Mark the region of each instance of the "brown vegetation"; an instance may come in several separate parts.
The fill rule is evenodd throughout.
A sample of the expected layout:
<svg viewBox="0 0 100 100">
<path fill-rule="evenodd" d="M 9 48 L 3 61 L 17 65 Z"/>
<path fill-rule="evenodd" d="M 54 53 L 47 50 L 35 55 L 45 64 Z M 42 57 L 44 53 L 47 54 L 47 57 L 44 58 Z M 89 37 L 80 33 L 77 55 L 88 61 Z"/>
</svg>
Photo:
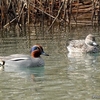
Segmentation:
<svg viewBox="0 0 100 100">
<path fill-rule="evenodd" d="M 14 26 L 16 26 L 16 24 L 19 28 L 20 29 L 25 26 L 30 24 L 31 23 L 36 24 L 40 23 L 40 22 L 45 20 L 47 25 L 50 25 L 48 30 L 50 29 L 55 22 L 62 22 L 62 21 L 66 23 L 66 25 L 71 26 L 72 24 L 77 25 L 79 24 L 84 25 L 92 25 L 92 26 L 96 24 L 99 25 L 100 23 L 100 4 L 99 0 L 25 0 L 1 0 L 0 3 L 0 29 L 7 28 L 13 25 Z"/>
</svg>

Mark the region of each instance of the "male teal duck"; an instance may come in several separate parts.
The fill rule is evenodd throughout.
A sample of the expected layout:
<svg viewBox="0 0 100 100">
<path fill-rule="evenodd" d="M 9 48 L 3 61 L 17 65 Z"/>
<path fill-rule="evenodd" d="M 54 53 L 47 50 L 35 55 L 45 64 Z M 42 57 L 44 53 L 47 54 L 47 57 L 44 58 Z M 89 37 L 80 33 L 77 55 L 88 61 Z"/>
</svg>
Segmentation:
<svg viewBox="0 0 100 100">
<path fill-rule="evenodd" d="M 45 53 L 42 47 L 43 46 L 38 45 L 34 45 L 31 49 L 30 51 L 31 55 L 32 56 L 21 54 L 16 54 L 5 57 L 5 61 L 4 59 L 5 63 L 5 66 L 8 66 L 17 67 L 15 66 L 20 67 L 37 67 L 44 66 L 45 65 L 44 61 L 41 57 L 40 55 L 50 56 L 49 55 Z"/>
<path fill-rule="evenodd" d="M 78 52 L 85 53 L 83 52 L 88 53 L 94 53 L 99 52 L 99 45 L 96 43 L 95 38 L 92 34 L 91 34 L 87 35 L 88 36 L 84 39 L 86 40 L 74 40 L 70 41 L 68 46 L 67 47 L 67 48 L 69 52 L 70 53 L 74 52 Z"/>
</svg>

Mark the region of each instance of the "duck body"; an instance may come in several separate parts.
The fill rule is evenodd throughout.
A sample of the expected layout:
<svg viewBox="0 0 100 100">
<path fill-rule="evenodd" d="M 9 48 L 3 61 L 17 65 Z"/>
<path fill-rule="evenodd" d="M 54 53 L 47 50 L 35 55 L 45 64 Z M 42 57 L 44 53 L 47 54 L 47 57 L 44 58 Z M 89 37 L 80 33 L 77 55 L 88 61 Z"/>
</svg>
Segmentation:
<svg viewBox="0 0 100 100">
<path fill-rule="evenodd" d="M 15 54 L 5 57 L 3 57 L 3 59 L 5 62 L 5 66 L 9 67 L 13 66 L 11 67 L 41 67 L 45 65 L 44 61 L 40 55 L 42 55 L 49 56 L 49 55 L 45 53 L 42 47 L 43 46 L 38 45 L 34 45 L 31 49 L 30 51 L 31 55 L 32 56 L 28 55 L 20 54 Z"/>
<path fill-rule="evenodd" d="M 99 52 L 99 47 L 97 43 L 95 41 L 95 37 L 91 34 L 89 34 L 86 38 L 85 40 L 74 40 L 70 41 L 68 46 L 67 47 L 68 50 L 71 54 L 71 52 L 75 52 L 88 53 L 94 53 Z"/>
<path fill-rule="evenodd" d="M 45 65 L 44 60 L 40 57 L 34 58 L 28 55 L 20 54 L 13 54 L 15 55 L 10 55 L 8 58 L 10 59 L 6 60 L 5 61 L 5 65 L 7 66 L 20 67 L 37 67 L 44 66 Z"/>
</svg>

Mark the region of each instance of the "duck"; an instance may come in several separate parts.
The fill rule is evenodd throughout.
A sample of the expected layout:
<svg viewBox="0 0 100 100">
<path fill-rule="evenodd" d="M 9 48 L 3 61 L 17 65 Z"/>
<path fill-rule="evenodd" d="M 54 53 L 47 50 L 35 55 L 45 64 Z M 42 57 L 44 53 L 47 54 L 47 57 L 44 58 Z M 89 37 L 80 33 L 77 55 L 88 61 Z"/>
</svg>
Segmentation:
<svg viewBox="0 0 100 100">
<path fill-rule="evenodd" d="M 96 42 L 94 35 L 90 34 L 88 34 L 85 39 L 81 40 L 73 40 L 69 41 L 69 45 L 67 47 L 69 53 L 73 53 L 77 52 L 80 53 L 78 52 L 83 53 L 95 53 L 99 52 L 99 46 Z"/>
<path fill-rule="evenodd" d="M 5 64 L 3 64 L 7 67 L 9 66 L 12 67 L 10 66 L 15 67 L 41 67 L 45 65 L 45 63 L 41 56 L 41 55 L 48 56 L 50 55 L 46 53 L 45 53 L 42 46 L 40 45 L 36 45 L 32 46 L 32 47 L 30 51 L 30 55 L 20 54 L 13 54 L 9 56 L 3 57 L 3 59 L 5 62 Z"/>
</svg>

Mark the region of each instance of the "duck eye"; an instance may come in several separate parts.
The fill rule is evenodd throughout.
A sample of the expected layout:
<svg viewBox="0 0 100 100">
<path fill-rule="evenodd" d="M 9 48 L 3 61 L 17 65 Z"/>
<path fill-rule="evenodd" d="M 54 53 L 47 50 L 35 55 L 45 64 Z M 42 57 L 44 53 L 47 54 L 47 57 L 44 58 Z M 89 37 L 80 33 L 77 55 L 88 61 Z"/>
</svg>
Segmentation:
<svg viewBox="0 0 100 100">
<path fill-rule="evenodd" d="M 36 47 L 33 49 L 36 50 L 38 48 Z"/>
</svg>

